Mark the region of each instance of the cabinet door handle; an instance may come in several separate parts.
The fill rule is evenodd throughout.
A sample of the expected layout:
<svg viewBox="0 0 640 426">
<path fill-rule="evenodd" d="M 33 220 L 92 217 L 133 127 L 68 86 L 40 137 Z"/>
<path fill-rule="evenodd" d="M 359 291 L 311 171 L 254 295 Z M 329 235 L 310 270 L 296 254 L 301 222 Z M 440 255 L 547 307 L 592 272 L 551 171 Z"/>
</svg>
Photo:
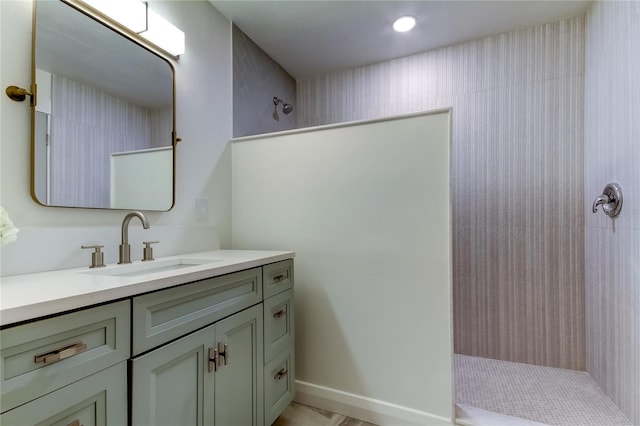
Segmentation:
<svg viewBox="0 0 640 426">
<path fill-rule="evenodd" d="M 280 380 L 288 374 L 288 371 L 284 368 L 282 368 L 279 372 L 274 375 L 274 379 L 276 380 Z"/>
<path fill-rule="evenodd" d="M 283 308 L 274 313 L 273 316 L 275 318 L 280 318 L 285 315 L 286 315 L 287 312 L 286 309 Z"/>
<path fill-rule="evenodd" d="M 225 343 L 219 342 L 218 345 L 218 358 L 219 360 L 218 365 L 227 365 L 229 360 L 229 349 L 227 344 Z M 222 358 L 222 360 L 219 359 Z"/>
<path fill-rule="evenodd" d="M 76 343 L 60 348 L 50 352 L 34 356 L 34 362 L 37 364 L 42 363 L 46 365 L 54 363 L 73 356 L 87 350 L 87 345 L 82 342 L 76 342 Z"/>
<path fill-rule="evenodd" d="M 218 342 L 217 347 L 208 348 L 208 372 L 215 372 L 222 366 L 228 364 L 229 358 L 229 349 L 227 343 Z"/>
<path fill-rule="evenodd" d="M 278 282 L 284 280 L 282 279 L 288 278 L 288 273 L 281 273 L 279 274 L 274 276 L 273 279 L 274 282 Z"/>
<path fill-rule="evenodd" d="M 216 348 L 208 348 L 208 371 L 211 372 L 216 372 L 217 370 L 218 354 L 218 349 Z"/>
</svg>

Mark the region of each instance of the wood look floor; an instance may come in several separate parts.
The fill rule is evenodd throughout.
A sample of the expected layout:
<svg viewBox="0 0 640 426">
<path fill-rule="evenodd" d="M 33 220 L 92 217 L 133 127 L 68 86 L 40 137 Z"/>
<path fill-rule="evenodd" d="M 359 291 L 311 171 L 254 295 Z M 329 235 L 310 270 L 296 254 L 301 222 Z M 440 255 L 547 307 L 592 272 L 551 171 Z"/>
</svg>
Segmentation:
<svg viewBox="0 0 640 426">
<path fill-rule="evenodd" d="M 279 417 L 272 426 L 363 426 L 376 426 L 376 425 L 356 419 L 294 402 L 292 402 Z"/>
</svg>

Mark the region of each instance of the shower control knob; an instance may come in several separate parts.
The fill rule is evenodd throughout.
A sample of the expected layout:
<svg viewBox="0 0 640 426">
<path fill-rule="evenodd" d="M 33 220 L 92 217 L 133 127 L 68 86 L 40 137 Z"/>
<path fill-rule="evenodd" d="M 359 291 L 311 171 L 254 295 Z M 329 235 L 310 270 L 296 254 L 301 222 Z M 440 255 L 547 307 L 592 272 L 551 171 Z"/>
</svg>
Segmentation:
<svg viewBox="0 0 640 426">
<path fill-rule="evenodd" d="M 596 213 L 599 206 L 602 206 L 602 210 L 604 213 L 612 218 L 618 216 L 621 210 L 623 198 L 622 197 L 622 190 L 619 184 L 615 183 L 610 183 L 605 186 L 602 194 L 595 199 L 592 206 L 592 212 Z"/>
</svg>

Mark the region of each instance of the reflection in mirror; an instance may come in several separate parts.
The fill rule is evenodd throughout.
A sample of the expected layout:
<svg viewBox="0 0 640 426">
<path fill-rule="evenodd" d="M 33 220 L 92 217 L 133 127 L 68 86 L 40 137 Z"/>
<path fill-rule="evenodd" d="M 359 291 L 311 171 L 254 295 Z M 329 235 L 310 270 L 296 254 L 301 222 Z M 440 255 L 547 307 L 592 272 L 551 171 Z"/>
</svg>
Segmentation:
<svg viewBox="0 0 640 426">
<path fill-rule="evenodd" d="M 60 0 L 37 0 L 35 6 L 34 70 L 38 91 L 32 126 L 32 195 L 38 203 L 50 206 L 155 210 L 166 211 L 172 207 L 174 198 L 174 145 L 175 125 L 173 68 L 168 61 Z"/>
</svg>

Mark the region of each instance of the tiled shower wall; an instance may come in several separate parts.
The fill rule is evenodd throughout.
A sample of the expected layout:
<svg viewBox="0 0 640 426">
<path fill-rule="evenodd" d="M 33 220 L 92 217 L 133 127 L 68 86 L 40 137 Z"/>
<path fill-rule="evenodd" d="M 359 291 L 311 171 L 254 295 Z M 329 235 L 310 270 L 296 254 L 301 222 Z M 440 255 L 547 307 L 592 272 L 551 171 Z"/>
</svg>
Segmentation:
<svg viewBox="0 0 640 426">
<path fill-rule="evenodd" d="M 297 122 L 297 108 L 295 104 L 296 88 L 296 82 L 287 72 L 262 50 L 246 35 L 237 26 L 233 25 L 232 35 L 233 45 L 233 136 L 238 137 L 287 130 L 296 128 Z M 287 115 L 283 114 L 281 104 L 276 109 L 273 103 L 273 97 L 277 97 L 294 106 L 293 112 Z"/>
<path fill-rule="evenodd" d="M 571 19 L 507 33 L 382 63 L 298 81 L 297 94 L 299 127 L 374 118 L 452 106 L 452 177 L 455 351 L 462 354 L 573 369 L 585 369 L 584 284 L 583 114 L 584 73 L 584 17 Z"/>
<path fill-rule="evenodd" d="M 595 214 L 587 213 L 585 238 L 587 337 L 587 370 L 634 424 L 640 424 L 640 79 L 640 1 L 621 2 L 596 2 L 586 17 L 585 96 L 585 211 L 590 210 L 591 204 L 608 182 L 618 182 L 623 190 L 624 201 L 620 216 L 614 221 L 601 213 Z"/>
</svg>

